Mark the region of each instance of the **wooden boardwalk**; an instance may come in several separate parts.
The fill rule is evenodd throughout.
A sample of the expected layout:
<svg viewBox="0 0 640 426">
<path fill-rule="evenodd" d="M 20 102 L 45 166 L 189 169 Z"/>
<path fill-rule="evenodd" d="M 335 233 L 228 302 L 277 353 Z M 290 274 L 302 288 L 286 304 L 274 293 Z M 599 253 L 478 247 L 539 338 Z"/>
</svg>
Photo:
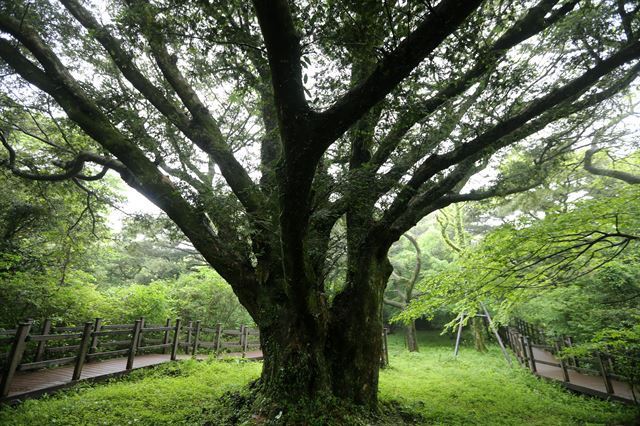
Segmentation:
<svg viewBox="0 0 640 426">
<path fill-rule="evenodd" d="M 572 345 L 572 338 L 564 337 L 558 338 L 554 341 L 544 337 L 544 333 L 539 330 L 535 330 L 531 325 L 522 321 L 517 321 L 515 327 L 508 327 L 504 329 L 509 344 L 521 365 L 529 369 L 539 377 L 557 382 L 569 389 L 576 392 L 605 399 L 628 403 L 634 403 L 636 398 L 640 398 L 640 389 L 636 386 L 634 399 L 634 391 L 624 378 L 614 373 L 615 362 L 602 353 L 596 353 L 580 358 L 561 359 L 555 356 L 557 352 Z"/>
<path fill-rule="evenodd" d="M 561 367 L 541 363 L 543 362 L 557 364 L 561 362 L 552 354 L 544 349 L 533 347 L 532 349 L 536 365 L 536 374 L 544 378 L 560 381 L 564 386 L 578 392 L 595 396 L 609 397 L 613 399 L 632 402 L 634 400 L 631 386 L 627 383 L 613 379 L 609 379 L 614 391 L 612 394 L 607 393 L 605 382 L 601 376 L 583 374 L 577 371 L 570 369 L 566 370 L 570 380 L 565 382 L 564 373 Z M 640 397 L 637 389 L 635 394 Z"/>
<path fill-rule="evenodd" d="M 83 381 L 98 381 L 120 376 L 127 374 L 134 370 L 163 364 L 171 361 L 169 354 L 149 354 L 136 356 L 132 370 L 126 370 L 127 357 L 109 359 L 85 364 L 79 381 L 72 381 L 74 365 L 62 366 L 55 368 L 21 372 L 17 372 L 10 386 L 9 394 L 2 402 L 8 402 L 37 397 L 67 388 Z M 245 353 L 245 359 L 254 360 L 262 360 L 262 354 L 259 350 Z M 208 355 L 198 355 L 194 357 L 190 355 L 178 355 L 177 359 L 182 360 L 194 358 L 200 360 L 208 359 Z M 221 359 L 230 358 L 240 358 L 242 353 L 227 353 L 219 355 Z"/>
</svg>

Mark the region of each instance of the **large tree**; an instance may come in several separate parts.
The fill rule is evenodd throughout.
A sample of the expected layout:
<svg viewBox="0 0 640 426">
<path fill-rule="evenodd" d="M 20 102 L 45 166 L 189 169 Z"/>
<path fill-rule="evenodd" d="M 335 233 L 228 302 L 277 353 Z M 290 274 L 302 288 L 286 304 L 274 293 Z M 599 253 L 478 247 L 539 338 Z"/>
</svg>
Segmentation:
<svg viewBox="0 0 640 426">
<path fill-rule="evenodd" d="M 634 1 L 546 0 L 525 1 L 455 0 L 397 2 L 364 0 L 354 2 L 273 0 L 225 1 L 124 0 L 105 3 L 74 0 L 16 0 L 0 5 L 3 111 L 21 109 L 44 111 L 73 131 L 87 133 L 95 142 L 94 150 L 77 149 L 72 142 L 54 146 L 43 143 L 43 154 L 30 159 L 20 155 L 17 127 L 4 120 L 2 134 L 8 156 L 4 163 L 16 174 L 39 174 L 39 179 L 92 178 L 109 169 L 167 213 L 206 260 L 228 281 L 261 330 L 264 365 L 259 388 L 264 395 L 286 399 L 327 395 L 365 405 L 375 405 L 381 342 L 382 295 L 392 268 L 387 258 L 388 247 L 427 214 L 450 204 L 524 190 L 542 180 L 546 166 L 569 149 L 571 136 L 585 130 L 634 81 L 640 69 L 638 5 Z M 504 155 L 512 145 L 524 148 L 521 166 L 472 191 L 463 190 L 469 179 Z M 324 283 L 337 237 L 345 237 L 347 274 L 337 294 L 328 295 Z M 342 217 L 347 228 L 345 233 L 331 232 Z"/>
</svg>

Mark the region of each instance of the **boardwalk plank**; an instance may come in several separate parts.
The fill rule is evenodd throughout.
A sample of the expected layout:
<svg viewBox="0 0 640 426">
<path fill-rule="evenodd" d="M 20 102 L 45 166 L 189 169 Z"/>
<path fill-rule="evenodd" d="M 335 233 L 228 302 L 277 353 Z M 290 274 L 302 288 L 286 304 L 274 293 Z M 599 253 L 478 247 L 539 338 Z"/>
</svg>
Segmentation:
<svg viewBox="0 0 640 426">
<path fill-rule="evenodd" d="M 566 386 L 575 390 L 582 391 L 578 388 L 590 389 L 606 395 L 606 388 L 602 377 L 584 374 L 571 370 L 568 371 L 569 377 L 569 385 L 565 383 L 562 368 L 539 363 L 537 366 L 537 370 L 536 374 L 542 377 L 563 382 Z M 617 399 L 621 399 L 633 401 L 633 396 L 630 384 L 611 379 L 614 391 L 613 397 Z M 534 347 L 533 350 L 534 357 L 538 360 L 554 363 L 559 363 L 559 360 L 551 353 L 543 349 Z"/>
<path fill-rule="evenodd" d="M 11 384 L 8 397 L 1 402 L 7 402 L 40 396 L 45 393 L 50 393 L 78 383 L 71 380 L 73 375 L 74 365 L 68 365 L 54 368 L 20 372 L 16 373 Z M 126 370 L 127 357 L 102 360 L 85 364 L 79 380 L 99 380 L 128 373 L 132 370 Z M 148 354 L 135 356 L 133 369 L 149 367 L 172 361 L 170 354 Z M 262 353 L 258 351 L 246 352 L 246 359 L 257 360 L 262 359 Z M 221 354 L 220 358 L 240 358 L 242 353 Z M 176 359 L 181 360 L 194 358 L 190 355 L 178 355 Z M 195 359 L 202 360 L 208 359 L 208 355 L 198 355 Z"/>
</svg>

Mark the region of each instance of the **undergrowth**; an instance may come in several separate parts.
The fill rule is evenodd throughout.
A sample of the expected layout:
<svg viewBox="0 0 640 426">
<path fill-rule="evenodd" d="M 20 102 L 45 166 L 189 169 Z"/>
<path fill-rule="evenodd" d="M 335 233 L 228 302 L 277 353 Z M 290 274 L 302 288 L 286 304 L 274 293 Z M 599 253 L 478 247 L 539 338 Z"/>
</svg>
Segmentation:
<svg viewBox="0 0 640 426">
<path fill-rule="evenodd" d="M 246 424 L 281 425 L 286 417 L 290 424 L 325 425 L 418 425 L 422 424 L 463 425 L 636 425 L 638 411 L 632 407 L 570 394 L 559 386 L 538 379 L 520 367 L 509 368 L 498 349 L 492 346 L 486 354 L 477 353 L 471 348 L 463 347 L 458 359 L 452 357 L 452 342 L 447 338 L 431 333 L 420 333 L 420 353 L 409 353 L 404 349 L 401 335 L 390 336 L 391 365 L 380 372 L 380 408 L 374 414 L 329 398 L 316 401 L 302 401 L 295 407 L 280 406 L 275 402 L 264 402 L 264 409 L 256 411 L 256 400 L 249 384 L 259 376 L 261 363 L 236 360 L 203 362 L 189 361 L 167 364 L 151 369 L 139 370 L 124 378 L 101 384 L 82 385 L 47 398 L 27 401 L 17 406 L 0 408 L 0 425 L 207 425 L 216 426 Z"/>
</svg>

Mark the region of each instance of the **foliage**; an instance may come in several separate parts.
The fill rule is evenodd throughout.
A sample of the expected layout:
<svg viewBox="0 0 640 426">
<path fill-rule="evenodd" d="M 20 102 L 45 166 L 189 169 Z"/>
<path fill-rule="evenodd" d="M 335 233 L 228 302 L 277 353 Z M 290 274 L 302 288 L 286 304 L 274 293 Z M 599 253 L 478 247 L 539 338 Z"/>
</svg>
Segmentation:
<svg viewBox="0 0 640 426">
<path fill-rule="evenodd" d="M 186 273 L 197 271 L 207 264 L 184 237 L 172 222 L 163 217 L 148 215 L 136 215 L 125 218 L 122 223 L 122 228 L 108 240 L 104 240 L 96 247 L 94 254 L 83 268 L 95 276 L 100 286 L 104 288 L 134 284 L 148 284 L 154 281 L 162 280 L 171 281 Z"/>
<path fill-rule="evenodd" d="M 323 425 L 331 425 L 331 419 L 346 418 L 352 421 L 341 424 L 398 425 L 405 424 L 482 425 L 506 425 L 521 424 L 542 425 L 631 424 L 637 414 L 631 407 L 572 395 L 559 387 L 536 378 L 528 372 L 520 368 L 508 369 L 497 347 L 491 347 L 488 353 L 481 354 L 463 346 L 460 358 L 452 358 L 452 342 L 434 333 L 419 333 L 420 345 L 428 350 L 418 353 L 409 353 L 404 350 L 401 336 L 390 336 L 391 366 L 381 371 L 381 408 L 378 414 L 368 414 L 343 406 L 332 413 L 326 412 Z M 128 378 L 104 385 L 84 385 L 60 395 L 38 400 L 29 400 L 14 408 L 6 407 L 0 410 L 0 423 L 9 426 L 24 426 L 36 424 L 92 425 L 97 424 L 186 425 L 198 424 L 227 425 L 222 419 L 242 421 L 233 410 L 234 403 L 248 394 L 246 384 L 258 376 L 261 364 L 250 362 L 206 362 L 187 361 L 136 372 Z M 279 424 L 275 418 L 261 419 L 254 416 L 253 421 L 262 421 L 266 424 Z M 313 417 L 306 417 L 305 424 L 312 424 Z"/>
<path fill-rule="evenodd" d="M 252 320 L 233 292 L 231 287 L 214 271 L 209 268 L 203 268 L 193 273 L 181 275 L 177 280 L 165 283 L 170 286 L 171 296 L 176 314 L 185 321 L 200 320 L 205 324 L 212 326 L 220 322 L 226 327 L 237 327 L 242 324 L 247 325 L 252 324 Z"/>
<path fill-rule="evenodd" d="M 211 327 L 220 322 L 226 327 L 234 327 L 252 322 L 245 309 L 241 306 L 231 288 L 218 274 L 208 268 L 203 268 L 198 271 L 184 274 L 174 280 L 157 281 L 149 284 L 133 284 L 104 288 L 93 283 L 91 276 L 76 270 L 70 271 L 68 282 L 63 286 L 43 276 L 36 280 L 32 274 L 26 274 L 28 281 L 18 273 L 13 280 L 5 280 L 0 298 L 0 326 L 12 329 L 16 322 L 31 318 L 39 322 L 46 318 L 50 318 L 57 322 L 75 323 L 99 317 L 110 323 L 130 323 L 143 316 L 148 324 L 163 324 L 167 318 L 179 317 L 186 321 L 199 320 Z"/>
<path fill-rule="evenodd" d="M 118 287 L 107 290 L 105 298 L 108 302 L 108 308 L 104 314 L 104 318 L 113 323 L 119 324 L 126 323 L 131 323 L 141 317 L 145 317 L 146 324 L 163 324 L 167 318 L 171 318 L 175 316 L 168 286 L 154 283 L 148 285 L 134 284 L 123 287 Z"/>
<path fill-rule="evenodd" d="M 16 322 L 29 318 L 39 319 L 49 317 L 60 320 L 83 320 L 103 309 L 103 301 L 97 291 L 94 278 L 82 270 L 81 265 L 85 264 L 99 236 L 103 237 L 108 234 L 105 224 L 107 211 L 106 202 L 111 202 L 117 197 L 107 181 L 98 182 L 91 186 L 92 196 L 76 187 L 72 183 L 54 184 L 47 182 L 33 182 L 17 178 L 1 170 L 0 179 L 0 237 L 0 326 L 12 328 Z M 93 198 L 99 195 L 100 201 Z"/>
<path fill-rule="evenodd" d="M 628 319 L 631 324 L 622 324 L 617 327 L 604 329 L 597 332 L 591 341 L 580 344 L 573 347 L 564 349 L 561 354 L 564 357 L 590 357 L 598 354 L 604 357 L 609 357 L 614 361 L 616 374 L 625 377 L 632 387 L 640 383 L 640 313 L 635 316 Z M 638 394 L 633 394 L 637 404 L 638 402 Z"/>
<path fill-rule="evenodd" d="M 516 305 L 527 300 L 541 291 L 568 284 L 614 260 L 625 249 L 634 252 L 640 233 L 640 223 L 636 212 L 640 209 L 640 186 L 625 185 L 614 193 L 604 194 L 596 198 L 587 197 L 573 203 L 569 210 L 554 211 L 549 209 L 542 220 L 528 216 L 523 216 L 492 231 L 476 246 L 469 249 L 459 261 L 444 273 L 434 274 L 426 278 L 421 288 L 426 294 L 421 300 L 414 303 L 404 315 L 410 316 L 432 311 L 448 301 L 455 301 L 458 309 L 474 312 L 477 301 L 492 299 L 498 301 L 502 308 L 502 317 Z M 626 261 L 637 262 L 636 256 L 630 256 Z"/>
<path fill-rule="evenodd" d="M 568 285 L 559 286 L 537 294 L 517 307 L 514 314 L 519 317 L 542 328 L 551 335 L 568 335 L 578 342 L 587 342 L 593 339 L 601 330 L 632 327 L 640 313 L 640 305 L 637 300 L 640 295 L 640 272 L 638 268 L 638 249 L 604 266 L 600 269 Z"/>
<path fill-rule="evenodd" d="M 31 272 L 17 272 L 9 279 L 5 278 L 0 281 L 0 327 L 7 328 L 14 328 L 17 322 L 30 318 L 38 324 L 48 317 L 57 323 L 79 323 L 103 315 L 109 309 L 110 301 L 98 291 L 96 285 L 92 283 L 87 275 L 80 272 L 71 270 L 68 274 L 65 284 L 61 286 L 56 278 L 43 274 L 35 274 Z"/>
</svg>

